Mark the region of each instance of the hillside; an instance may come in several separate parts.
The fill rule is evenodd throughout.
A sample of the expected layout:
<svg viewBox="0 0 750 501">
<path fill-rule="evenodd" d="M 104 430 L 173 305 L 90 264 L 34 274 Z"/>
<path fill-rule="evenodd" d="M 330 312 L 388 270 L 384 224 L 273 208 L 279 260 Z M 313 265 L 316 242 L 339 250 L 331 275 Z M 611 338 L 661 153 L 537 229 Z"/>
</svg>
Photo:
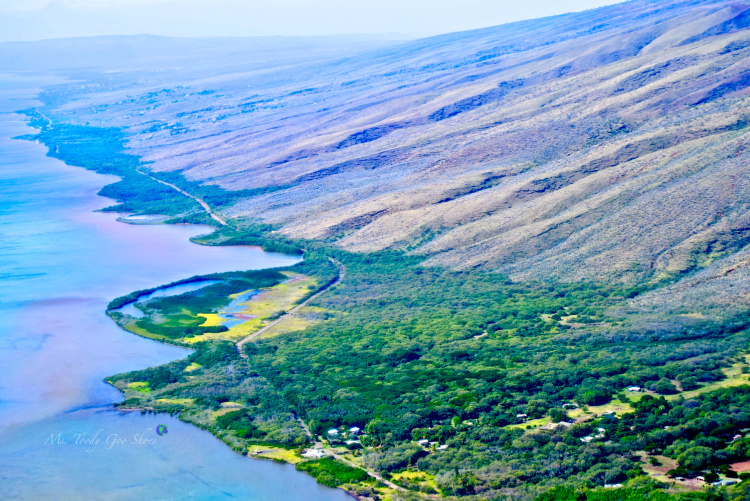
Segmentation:
<svg viewBox="0 0 750 501">
<path fill-rule="evenodd" d="M 179 171 L 188 178 L 232 190 L 274 187 L 269 193 L 241 200 L 225 212 L 231 216 L 252 216 L 280 226 L 287 236 L 328 239 L 345 249 L 359 252 L 401 247 L 430 258 L 427 263 L 457 268 L 500 270 L 519 278 L 555 277 L 569 280 L 610 275 L 628 281 L 669 277 L 698 268 L 740 249 L 747 243 L 746 104 L 750 40 L 748 3 L 722 1 L 636 1 L 597 10 L 416 41 L 345 58 L 250 71 L 220 59 L 201 69 L 155 72 L 135 83 L 127 71 L 95 84 L 98 92 L 75 95 L 77 100 L 58 109 L 59 115 L 79 122 L 128 127 L 131 150 L 152 162 L 153 171 Z M 75 90 L 63 87 L 47 97 L 53 103 Z"/>
<path fill-rule="evenodd" d="M 342 486 L 366 499 L 422 499 L 425 495 L 498 500 L 734 500 L 749 495 L 750 481 L 712 494 L 688 493 L 705 485 L 694 477 L 734 479 L 749 458 L 750 290 L 750 178 L 747 167 L 750 124 L 750 2 L 708 0 L 637 0 L 605 8 L 408 42 L 367 37 L 318 40 L 175 40 L 144 37 L 0 46 L 0 59 L 24 72 L 52 72 L 71 81 L 42 91 L 43 106 L 26 112 L 53 157 L 123 179 L 101 190 L 119 204 L 106 210 L 167 215 L 169 223 L 213 223 L 218 231 L 197 241 L 207 245 L 261 245 L 267 250 L 304 254 L 304 264 L 263 274 L 228 274 L 203 291 L 139 305 L 145 319 L 110 310 L 111 316 L 132 333 L 197 349 L 188 359 L 107 379 L 127 396 L 123 406 L 172 413 L 209 430 L 244 455 L 268 447 L 266 457 L 294 462 L 327 485 Z M 75 46 L 89 52 L 41 70 L 51 46 L 64 58 Z M 306 460 L 301 451 L 322 444 L 336 452 L 336 460 Z M 255 282 L 263 302 L 235 301 Z M 239 325 L 221 323 L 228 310 L 245 315 Z M 135 293 L 112 303 L 119 306 L 139 296 Z"/>
</svg>

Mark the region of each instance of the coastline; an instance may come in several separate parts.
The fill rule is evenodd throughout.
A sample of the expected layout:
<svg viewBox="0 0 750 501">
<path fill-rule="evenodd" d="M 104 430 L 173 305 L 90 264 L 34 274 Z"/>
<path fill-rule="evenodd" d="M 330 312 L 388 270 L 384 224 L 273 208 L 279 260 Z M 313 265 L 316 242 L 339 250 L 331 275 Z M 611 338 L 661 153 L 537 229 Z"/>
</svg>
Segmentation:
<svg viewBox="0 0 750 501">
<path fill-rule="evenodd" d="M 13 138 L 30 140 L 44 146 L 48 151 L 47 156 L 55 157 L 74 167 L 95 171 L 99 174 L 115 174 L 120 179 L 104 186 L 98 195 L 111 198 L 120 204 L 97 210 L 103 212 L 111 212 L 128 205 L 128 201 L 110 192 L 111 188 L 127 178 L 119 172 L 115 173 L 108 169 L 93 168 L 83 162 L 72 162 L 59 153 L 59 147 L 53 149 L 53 145 L 43 140 L 40 134 L 47 126 L 35 121 L 34 116 L 27 111 L 18 113 L 26 116 L 27 125 L 41 129 L 39 135 L 28 135 Z M 136 225 L 204 225 L 209 222 L 195 217 L 177 217 L 173 214 L 165 215 L 158 210 L 136 211 L 124 210 L 117 219 L 121 223 Z M 269 252 L 279 252 L 273 247 L 276 243 L 272 241 L 259 242 L 256 234 L 251 237 L 253 241 L 248 243 L 225 240 L 217 242 L 209 240 L 216 236 L 216 225 L 213 232 L 205 233 L 189 238 L 192 243 L 204 246 L 224 246 L 257 248 Z M 229 435 L 217 433 L 209 427 L 185 418 L 181 413 L 177 417 L 180 421 L 202 430 L 207 431 L 220 440 L 235 452 L 256 459 L 270 459 L 276 463 L 294 464 L 293 462 L 251 454 L 233 444 Z M 195 281 L 199 275 L 189 277 L 146 289 L 141 289 L 115 299 L 108 304 L 106 313 L 110 320 L 117 322 L 111 311 L 114 301 L 119 300 L 125 304 L 125 299 L 138 297 L 169 286 L 180 285 Z M 146 407 L 127 407 L 123 402 L 111 404 L 111 408 L 119 412 L 134 413 L 173 414 Z M 150 178 L 159 183 L 170 186 L 182 197 L 193 198 L 204 210 L 206 207 L 200 198 L 189 195 L 175 185 L 161 181 L 137 170 L 138 174 Z M 149 340 L 172 346 L 192 349 L 188 345 L 145 336 Z M 216 218 L 209 208 L 205 210 L 213 224 L 219 223 L 223 226 L 228 226 L 225 221 Z M 104 378 L 103 382 L 124 396 L 125 392 L 111 382 L 111 375 Z M 292 251 L 284 256 L 292 257 L 300 254 L 299 247 L 292 246 L 287 249 Z M 134 216 L 145 216 L 145 222 L 127 219 Z M 53 121 L 42 115 L 48 122 L 49 129 L 53 128 Z M 352 493 L 343 489 L 337 489 L 352 496 Z M 267 243 L 271 250 L 266 250 L 264 243 Z M 273 444 L 274 447 L 285 447 L 280 444 Z M 166 204 L 171 203 L 167 199 Z M 153 218 L 159 218 L 157 222 Z"/>
<path fill-rule="evenodd" d="M 610 351 L 597 342 L 605 333 L 625 331 L 609 310 L 650 289 L 642 285 L 631 286 L 605 282 L 553 283 L 522 282 L 480 271 L 453 271 L 423 266 L 420 258 L 395 251 L 351 254 L 319 242 L 296 242 L 268 234 L 269 227 L 248 221 L 233 221 L 210 234 L 190 239 L 196 244 L 226 246 L 258 244 L 263 248 L 295 249 L 305 257 L 302 267 L 317 266 L 335 256 L 349 267 L 351 282 L 345 293 L 333 293 L 309 316 L 332 320 L 323 326 L 299 329 L 288 335 L 247 344 L 243 358 L 235 347 L 240 338 L 197 344 L 195 353 L 170 363 L 109 377 L 106 381 L 127 397 L 121 407 L 169 415 L 209 432 L 241 455 L 294 464 L 309 441 L 298 432 L 296 409 L 303 413 L 316 437 L 322 437 L 341 454 L 408 488 L 408 495 L 418 497 L 470 495 L 479 481 L 494 489 L 514 480 L 500 475 L 495 483 L 478 479 L 471 469 L 459 473 L 460 462 L 486 450 L 488 440 L 511 451 L 507 457 L 522 458 L 524 441 L 557 433 L 566 454 L 586 454 L 619 482 L 635 481 L 621 492 L 663 491 L 640 458 L 645 442 L 628 431 L 614 441 L 618 419 L 639 420 L 638 407 L 683 405 L 657 391 L 642 396 L 624 393 L 629 385 L 650 386 L 657 380 L 668 388 L 684 374 L 666 364 L 638 372 L 647 363 L 637 358 L 638 338 L 623 346 L 614 369 Z M 372 473 L 332 454 L 331 458 L 307 461 L 299 468 L 326 486 L 338 487 L 352 479 L 359 483 L 355 495 L 380 489 L 386 498 L 400 498 Z M 529 477 L 526 500 L 548 488 L 578 489 L 582 480 L 585 491 L 606 492 L 606 487 L 586 478 L 588 469 L 571 469 L 561 485 L 541 458 L 526 463 L 505 462 L 511 473 Z M 693 381 L 709 401 L 713 397 L 742 401 L 750 392 L 745 377 L 731 378 L 732 392 L 721 393 L 727 375 L 708 365 L 710 380 Z M 728 354 L 744 353 L 748 331 L 739 329 L 723 342 Z M 287 434 L 272 446 L 289 445 L 272 456 L 253 451 L 281 433 Z M 532 375 L 528 361 L 551 354 L 555 359 L 540 366 L 556 370 Z M 560 409 L 572 430 L 554 426 L 548 411 Z M 176 214 L 167 223 L 201 220 L 201 216 Z M 366 430 L 356 449 L 347 429 Z M 538 405 L 526 407 L 528 393 L 543 396 Z M 595 357 L 588 360 L 575 345 L 582 342 Z M 591 442 L 610 447 L 612 451 L 588 449 Z M 178 340 L 160 339 L 163 344 L 183 346 Z M 397 430 L 406 415 L 413 421 Z M 313 447 L 327 450 L 322 438 Z M 565 411 L 572 402 L 580 411 Z M 750 364 L 738 361 L 738 372 Z M 142 405 L 152 399 L 159 406 Z M 600 382 L 602 372 L 612 376 Z M 388 464 L 380 458 L 401 461 Z M 692 342 L 688 336 L 678 346 Z M 479 471 L 481 464 L 468 463 Z"/>
</svg>

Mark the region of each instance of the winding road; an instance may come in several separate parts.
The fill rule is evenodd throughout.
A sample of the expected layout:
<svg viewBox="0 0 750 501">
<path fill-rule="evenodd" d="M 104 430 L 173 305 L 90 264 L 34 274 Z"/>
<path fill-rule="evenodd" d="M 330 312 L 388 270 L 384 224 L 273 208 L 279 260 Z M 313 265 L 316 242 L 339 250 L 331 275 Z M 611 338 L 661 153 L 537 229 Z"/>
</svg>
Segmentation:
<svg viewBox="0 0 750 501">
<path fill-rule="evenodd" d="M 330 261 L 339 268 L 339 272 L 337 278 L 308 299 L 299 304 L 282 316 L 236 343 L 236 347 L 243 358 L 248 359 L 242 348 L 245 344 L 261 335 L 269 329 L 294 315 L 311 302 L 326 292 L 339 285 L 345 276 L 346 268 L 342 263 L 329 256 Z M 398 491 L 407 492 L 407 490 L 384 478 L 375 472 L 367 469 L 338 454 L 332 450 L 325 447 L 322 442 L 316 441 L 306 424 L 300 417 L 296 418 L 305 432 L 315 445 L 315 447 L 321 449 L 328 455 L 352 467 L 364 470 L 369 476 Z M 211 210 L 210 206 L 200 198 L 185 191 L 173 184 L 160 180 L 149 174 L 136 169 L 138 173 L 173 189 L 178 192 L 195 200 L 204 209 L 207 214 L 222 226 L 227 226 L 226 221 Z"/>
<path fill-rule="evenodd" d="M 181 189 L 175 185 L 158 179 L 148 173 L 135 169 L 140 174 L 146 176 L 157 182 L 170 187 L 180 193 L 195 200 L 205 211 L 209 216 L 223 226 L 227 226 L 226 221 L 215 213 L 212 210 L 208 204 L 200 198 L 192 194 Z"/>
<path fill-rule="evenodd" d="M 340 284 L 345 275 L 346 270 L 343 264 L 333 258 L 329 257 L 329 260 L 339 268 L 339 274 L 335 281 L 331 283 L 306 300 L 299 304 L 279 318 L 275 320 L 236 343 L 237 348 L 243 358 L 247 358 L 247 355 L 243 352 L 242 347 L 248 342 L 259 336 L 274 326 L 297 313 L 301 309 L 320 296 L 324 293 Z"/>
</svg>

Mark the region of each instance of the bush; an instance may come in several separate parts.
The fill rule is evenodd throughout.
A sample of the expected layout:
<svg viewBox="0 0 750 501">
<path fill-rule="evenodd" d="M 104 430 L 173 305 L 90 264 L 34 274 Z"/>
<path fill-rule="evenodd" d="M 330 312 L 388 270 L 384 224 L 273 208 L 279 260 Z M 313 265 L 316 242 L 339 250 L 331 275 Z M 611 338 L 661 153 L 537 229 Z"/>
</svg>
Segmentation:
<svg viewBox="0 0 750 501">
<path fill-rule="evenodd" d="M 697 446 L 689 449 L 679 455 L 678 460 L 679 465 L 683 468 L 690 471 L 699 471 L 710 465 L 714 458 L 714 451 L 710 448 L 701 446 Z"/>
<path fill-rule="evenodd" d="M 713 472 L 709 472 L 703 475 L 705 483 L 712 483 L 718 481 L 720 477 L 717 473 Z"/>
<path fill-rule="evenodd" d="M 676 386 L 668 379 L 662 378 L 657 382 L 652 385 L 648 388 L 657 393 L 666 395 L 670 395 L 678 393 Z"/>
<path fill-rule="evenodd" d="M 331 458 L 325 458 L 318 460 L 300 462 L 296 466 L 297 470 L 306 472 L 315 477 L 318 482 L 329 487 L 337 487 L 344 484 L 351 484 L 364 482 L 368 482 L 374 480 L 363 470 L 358 468 L 354 468 L 335 460 Z"/>
</svg>

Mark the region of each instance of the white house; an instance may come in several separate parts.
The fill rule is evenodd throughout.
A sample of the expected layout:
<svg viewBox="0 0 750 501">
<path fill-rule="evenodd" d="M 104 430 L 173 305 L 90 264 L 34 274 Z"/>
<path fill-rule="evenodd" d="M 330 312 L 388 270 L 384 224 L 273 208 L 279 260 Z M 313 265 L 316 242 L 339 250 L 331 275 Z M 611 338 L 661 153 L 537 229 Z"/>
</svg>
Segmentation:
<svg viewBox="0 0 750 501">
<path fill-rule="evenodd" d="M 712 486 L 726 486 L 733 485 L 739 483 L 739 480 L 726 478 L 728 479 L 724 479 L 711 483 Z"/>
<path fill-rule="evenodd" d="M 339 435 L 339 431 L 336 429 L 332 429 L 328 430 L 327 434 L 332 437 L 335 437 Z"/>
<path fill-rule="evenodd" d="M 626 389 L 630 392 L 639 392 L 641 391 L 641 387 L 637 386 L 631 386 Z"/>
<path fill-rule="evenodd" d="M 308 458 L 318 458 L 318 459 L 323 457 L 326 455 L 324 451 L 317 449 L 309 449 L 303 453 L 302 456 Z"/>
<path fill-rule="evenodd" d="M 429 440 L 425 439 L 423 439 L 416 442 L 421 446 L 425 447 L 429 445 Z"/>
<path fill-rule="evenodd" d="M 360 433 L 361 431 L 361 429 L 360 428 L 355 426 L 350 428 L 349 431 L 352 435 L 356 435 Z"/>
</svg>

